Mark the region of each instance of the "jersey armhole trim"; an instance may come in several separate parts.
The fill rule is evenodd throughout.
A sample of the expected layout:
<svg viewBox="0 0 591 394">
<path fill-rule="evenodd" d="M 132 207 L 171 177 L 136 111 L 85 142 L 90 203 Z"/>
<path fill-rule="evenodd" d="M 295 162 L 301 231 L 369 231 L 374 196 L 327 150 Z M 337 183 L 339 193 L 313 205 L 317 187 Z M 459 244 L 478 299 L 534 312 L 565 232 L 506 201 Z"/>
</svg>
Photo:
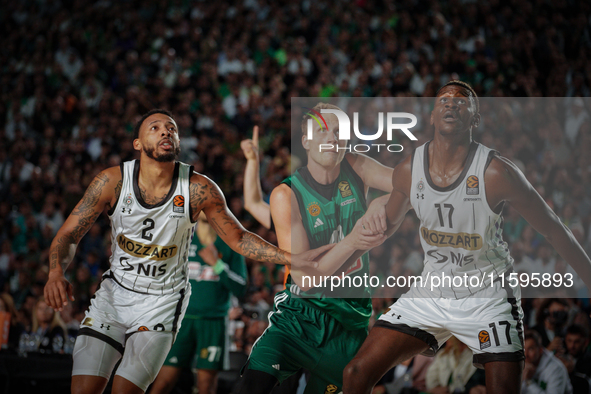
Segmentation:
<svg viewBox="0 0 591 394">
<path fill-rule="evenodd" d="M 483 175 L 485 174 L 488 167 L 492 161 L 493 158 L 498 157 L 500 156 L 499 152 L 495 150 L 490 150 L 492 151 L 489 151 L 486 163 L 485 163 Z"/>
<path fill-rule="evenodd" d="M 488 154 L 487 158 L 482 174 L 483 177 L 482 182 L 484 193 L 484 197 L 483 202 L 486 207 L 495 215 L 502 215 L 505 205 L 505 201 L 501 201 L 496 207 L 491 207 L 488 202 L 486 195 L 486 187 L 484 179 L 487 169 L 491 163 L 494 158 L 500 156 L 499 152 L 495 150 L 490 150 Z M 498 206 L 499 212 L 494 211 Z"/>
<path fill-rule="evenodd" d="M 302 223 L 305 227 L 308 223 L 308 219 L 306 215 L 304 214 L 303 209 L 305 209 L 303 202 L 303 198 L 297 189 L 292 187 L 291 190 L 293 191 L 297 201 L 298 205 L 298 209 L 302 218 Z"/>
<path fill-rule="evenodd" d="M 121 196 L 121 194 L 123 191 L 124 170 L 124 164 L 122 161 L 119 166 L 120 167 L 121 177 L 122 186 L 120 191 L 119 196 L 118 195 L 114 205 L 107 213 L 108 216 L 112 216 L 118 204 L 118 202 Z"/>
<path fill-rule="evenodd" d="M 191 181 L 190 180 L 194 172 L 194 167 L 192 164 L 189 169 L 188 177 L 189 201 L 189 211 L 188 209 L 189 215 L 189 219 L 192 224 L 196 224 L 197 220 L 193 221 L 193 210 L 190 199 L 191 197 L 190 189 L 191 185 Z"/>
</svg>

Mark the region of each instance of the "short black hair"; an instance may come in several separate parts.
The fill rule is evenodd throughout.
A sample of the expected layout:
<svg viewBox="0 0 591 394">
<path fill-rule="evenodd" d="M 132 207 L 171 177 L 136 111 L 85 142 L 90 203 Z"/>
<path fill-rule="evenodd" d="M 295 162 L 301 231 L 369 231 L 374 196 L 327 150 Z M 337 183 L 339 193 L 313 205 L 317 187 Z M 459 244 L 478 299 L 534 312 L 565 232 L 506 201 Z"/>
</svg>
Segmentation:
<svg viewBox="0 0 591 394">
<path fill-rule="evenodd" d="M 462 87 L 470 91 L 475 101 L 476 105 L 476 113 L 479 113 L 479 100 L 477 95 L 475 91 L 470 84 L 460 80 L 451 80 L 438 89 L 435 95 L 437 97 L 442 89 L 448 86 L 453 86 L 453 85 Z"/>
<path fill-rule="evenodd" d="M 567 336 L 568 334 L 575 335 L 579 335 L 583 337 L 584 338 L 589 338 L 589 332 L 585 326 L 578 324 L 573 324 L 567 328 L 566 332 Z"/>
<path fill-rule="evenodd" d="M 154 114 L 158 114 L 158 113 L 166 115 L 174 119 L 172 115 L 168 110 L 164 109 L 153 109 L 148 112 L 144 114 L 134 127 L 134 137 L 133 135 L 134 140 L 138 138 L 139 138 L 139 134 L 140 128 L 144 121 L 150 116 Z"/>
</svg>

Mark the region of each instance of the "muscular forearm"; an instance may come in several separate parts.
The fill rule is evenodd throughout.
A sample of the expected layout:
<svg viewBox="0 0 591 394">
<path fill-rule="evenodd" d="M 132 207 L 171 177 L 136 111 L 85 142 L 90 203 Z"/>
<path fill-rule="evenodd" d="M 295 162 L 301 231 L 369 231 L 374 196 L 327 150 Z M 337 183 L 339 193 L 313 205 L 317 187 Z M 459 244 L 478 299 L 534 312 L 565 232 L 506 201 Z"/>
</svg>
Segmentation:
<svg viewBox="0 0 591 394">
<path fill-rule="evenodd" d="M 65 272 L 72 259 L 74 258 L 78 242 L 72 234 L 63 234 L 65 235 L 58 234 L 53 241 L 50 248 L 50 271 Z"/>
<path fill-rule="evenodd" d="M 253 217 L 267 229 L 271 228 L 270 208 L 268 204 L 263 201 L 263 195 L 259 175 L 259 164 L 258 160 L 251 159 L 247 161 L 245 172 L 244 185 L 243 189 L 244 193 L 244 207 Z"/>
<path fill-rule="evenodd" d="M 242 231 L 238 242 L 233 245 L 229 244 L 235 251 L 248 258 L 260 261 L 284 265 L 291 265 L 291 254 L 282 250 L 281 250 L 254 234 L 246 231 Z"/>
<path fill-rule="evenodd" d="M 243 190 L 244 192 L 245 208 L 250 211 L 250 207 L 254 204 L 259 203 L 262 199 L 262 189 L 260 183 L 259 176 L 259 165 L 258 160 L 250 159 L 252 160 L 247 160 L 244 176 L 244 186 Z"/>
</svg>

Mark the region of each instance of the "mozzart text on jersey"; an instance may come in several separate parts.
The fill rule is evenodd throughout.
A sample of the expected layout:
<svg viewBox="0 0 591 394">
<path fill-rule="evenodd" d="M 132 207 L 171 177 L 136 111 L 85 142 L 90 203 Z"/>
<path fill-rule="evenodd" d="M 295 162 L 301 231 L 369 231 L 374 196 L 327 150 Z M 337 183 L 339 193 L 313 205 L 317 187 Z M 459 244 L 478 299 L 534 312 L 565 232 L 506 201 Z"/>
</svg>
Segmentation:
<svg viewBox="0 0 591 394">
<path fill-rule="evenodd" d="M 117 238 L 117 242 L 120 248 L 133 256 L 143 258 L 160 261 L 174 257 L 177 253 L 178 249 L 177 245 L 162 246 L 158 245 L 147 245 L 130 239 L 121 234 Z"/>
</svg>

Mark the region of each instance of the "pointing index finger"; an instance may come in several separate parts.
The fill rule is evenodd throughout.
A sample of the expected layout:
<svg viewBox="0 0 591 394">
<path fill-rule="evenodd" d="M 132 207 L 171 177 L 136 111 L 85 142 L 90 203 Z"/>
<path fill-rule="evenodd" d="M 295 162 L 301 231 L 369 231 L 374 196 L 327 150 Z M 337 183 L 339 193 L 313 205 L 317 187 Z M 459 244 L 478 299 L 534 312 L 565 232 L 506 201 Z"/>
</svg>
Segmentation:
<svg viewBox="0 0 591 394">
<path fill-rule="evenodd" d="M 252 140 L 255 147 L 258 148 L 258 144 L 259 128 L 258 126 L 254 126 L 253 131 L 253 135 Z"/>
</svg>

